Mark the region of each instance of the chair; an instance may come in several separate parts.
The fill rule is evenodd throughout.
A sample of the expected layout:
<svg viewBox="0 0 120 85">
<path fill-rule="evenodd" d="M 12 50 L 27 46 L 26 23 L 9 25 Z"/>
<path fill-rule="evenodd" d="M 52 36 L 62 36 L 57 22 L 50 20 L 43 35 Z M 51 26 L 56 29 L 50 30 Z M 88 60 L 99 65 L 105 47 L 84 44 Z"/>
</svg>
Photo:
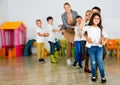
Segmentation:
<svg viewBox="0 0 120 85">
<path fill-rule="evenodd" d="M 107 51 L 112 51 L 112 52 L 114 56 L 118 57 L 119 55 L 118 56 L 118 51 L 117 44 L 115 39 L 109 39 L 106 43 L 106 47 Z M 114 55 L 114 54 L 115 54 L 116 55 Z"/>
<path fill-rule="evenodd" d="M 117 51 L 119 57 L 120 52 L 119 54 L 120 50 L 120 39 L 115 39 L 117 44 Z"/>
</svg>

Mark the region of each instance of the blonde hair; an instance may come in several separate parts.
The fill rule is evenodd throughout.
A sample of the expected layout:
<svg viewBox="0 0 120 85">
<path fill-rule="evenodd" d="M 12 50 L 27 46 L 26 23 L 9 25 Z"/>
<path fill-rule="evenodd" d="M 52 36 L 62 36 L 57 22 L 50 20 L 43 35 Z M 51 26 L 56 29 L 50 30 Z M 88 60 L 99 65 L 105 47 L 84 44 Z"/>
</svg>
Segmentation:
<svg viewBox="0 0 120 85">
<path fill-rule="evenodd" d="M 67 5 L 70 7 L 72 6 L 67 2 L 66 3 L 65 1 L 64 6 Z"/>
<path fill-rule="evenodd" d="M 92 10 L 87 10 L 85 13 L 85 16 L 89 11 L 92 15 Z"/>
</svg>

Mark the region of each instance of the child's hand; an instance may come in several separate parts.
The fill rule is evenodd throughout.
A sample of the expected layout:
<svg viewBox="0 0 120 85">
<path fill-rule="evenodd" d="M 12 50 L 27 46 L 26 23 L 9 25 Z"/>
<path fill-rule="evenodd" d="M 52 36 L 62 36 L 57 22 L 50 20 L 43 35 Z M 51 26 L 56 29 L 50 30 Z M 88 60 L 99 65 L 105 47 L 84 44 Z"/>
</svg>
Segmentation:
<svg viewBox="0 0 120 85">
<path fill-rule="evenodd" d="M 78 37 L 82 38 L 82 34 L 77 34 L 77 36 L 80 36 Z"/>
<path fill-rule="evenodd" d="M 49 33 L 44 33 L 45 38 L 46 37 L 49 36 Z"/>
<path fill-rule="evenodd" d="M 58 24 L 58 27 L 62 27 L 63 25 L 64 24 L 60 24 L 59 26 Z"/>
<path fill-rule="evenodd" d="M 102 45 L 103 44 L 102 40 L 102 36 L 99 40 L 98 44 Z"/>
<path fill-rule="evenodd" d="M 54 29 L 53 32 L 60 32 L 60 30 L 56 29 Z"/>
<path fill-rule="evenodd" d="M 91 44 L 93 43 L 91 39 L 92 38 L 88 38 L 88 36 L 86 39 L 90 45 Z"/>
</svg>

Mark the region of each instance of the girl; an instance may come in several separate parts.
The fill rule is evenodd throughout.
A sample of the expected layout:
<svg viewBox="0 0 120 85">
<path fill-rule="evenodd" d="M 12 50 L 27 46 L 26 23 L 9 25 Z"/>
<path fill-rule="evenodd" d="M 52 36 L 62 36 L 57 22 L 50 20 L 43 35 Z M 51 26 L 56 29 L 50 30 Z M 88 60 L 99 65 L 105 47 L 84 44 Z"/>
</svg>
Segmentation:
<svg viewBox="0 0 120 85">
<path fill-rule="evenodd" d="M 96 80 L 96 64 L 98 64 L 99 69 L 101 77 L 101 82 L 104 83 L 106 82 L 105 74 L 104 69 L 103 58 L 102 60 L 103 56 L 103 50 L 102 45 L 105 44 L 106 41 L 108 36 L 107 35 L 102 26 L 102 22 L 101 17 L 99 13 L 94 13 L 94 15 L 93 13 L 89 22 L 88 26 L 85 27 L 86 30 L 85 34 L 87 31 L 87 36 L 85 36 L 85 37 L 87 41 L 86 45 L 88 48 L 88 52 L 90 56 L 91 63 L 92 77 L 91 79 L 94 83 Z M 104 41 L 103 42 L 102 37 L 104 37 Z"/>
<path fill-rule="evenodd" d="M 83 35 L 81 39 L 82 53 L 82 58 L 84 59 L 85 57 L 85 61 L 84 72 L 91 73 L 91 70 L 89 68 L 89 57 L 87 49 L 88 48 L 84 45 L 86 44 L 86 40 Z M 87 26 L 91 17 L 92 13 L 92 11 L 91 10 L 87 10 L 85 14 L 85 19 L 84 26 Z"/>
</svg>

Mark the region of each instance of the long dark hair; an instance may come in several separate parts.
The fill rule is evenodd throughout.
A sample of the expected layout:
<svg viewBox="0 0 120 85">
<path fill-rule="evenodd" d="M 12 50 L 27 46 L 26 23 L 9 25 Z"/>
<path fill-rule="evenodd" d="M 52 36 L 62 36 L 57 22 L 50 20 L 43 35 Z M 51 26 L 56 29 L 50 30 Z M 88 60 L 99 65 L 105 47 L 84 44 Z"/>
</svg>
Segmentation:
<svg viewBox="0 0 120 85">
<path fill-rule="evenodd" d="M 103 28 L 102 23 L 101 15 L 98 13 L 93 13 L 88 24 L 90 26 L 94 25 L 93 20 L 95 16 L 98 16 L 100 19 L 100 23 L 99 21 L 98 26 L 101 30 L 101 32 Z"/>
</svg>

